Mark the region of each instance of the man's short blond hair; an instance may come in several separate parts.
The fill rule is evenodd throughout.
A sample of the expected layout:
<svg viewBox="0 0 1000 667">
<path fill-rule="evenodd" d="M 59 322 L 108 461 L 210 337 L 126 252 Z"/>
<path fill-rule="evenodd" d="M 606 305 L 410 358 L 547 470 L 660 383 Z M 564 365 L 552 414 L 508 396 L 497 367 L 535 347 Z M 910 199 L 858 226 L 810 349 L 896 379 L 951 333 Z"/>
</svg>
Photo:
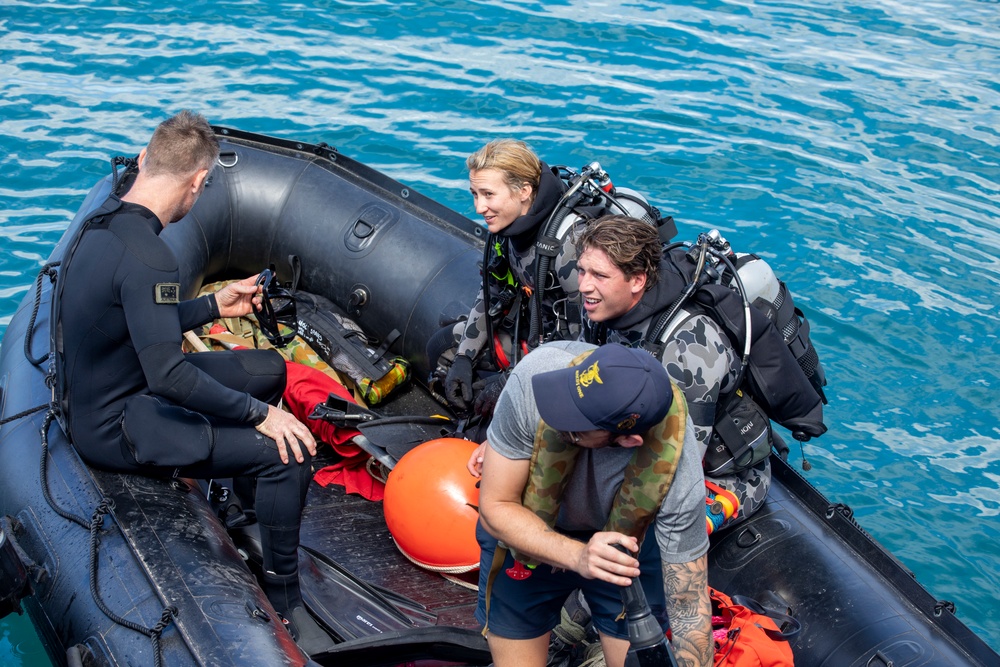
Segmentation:
<svg viewBox="0 0 1000 667">
<path fill-rule="evenodd" d="M 211 170 L 219 156 L 219 143 L 210 125 L 202 115 L 185 110 L 159 124 L 147 146 L 145 159 L 141 168 L 149 176 L 171 176 L 186 177 L 202 169 Z"/>
</svg>

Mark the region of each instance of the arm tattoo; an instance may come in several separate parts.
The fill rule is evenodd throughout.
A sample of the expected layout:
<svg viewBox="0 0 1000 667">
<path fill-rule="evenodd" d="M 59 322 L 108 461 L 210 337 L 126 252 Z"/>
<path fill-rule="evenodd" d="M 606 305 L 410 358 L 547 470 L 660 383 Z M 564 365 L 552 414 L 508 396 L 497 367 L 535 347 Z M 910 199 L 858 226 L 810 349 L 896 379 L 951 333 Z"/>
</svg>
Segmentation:
<svg viewBox="0 0 1000 667">
<path fill-rule="evenodd" d="M 680 667 L 707 667 L 712 664 L 714 649 L 711 633 L 711 604 L 707 586 L 707 554 L 694 561 L 683 564 L 662 563 L 667 610 L 671 627 L 673 649 Z"/>
</svg>

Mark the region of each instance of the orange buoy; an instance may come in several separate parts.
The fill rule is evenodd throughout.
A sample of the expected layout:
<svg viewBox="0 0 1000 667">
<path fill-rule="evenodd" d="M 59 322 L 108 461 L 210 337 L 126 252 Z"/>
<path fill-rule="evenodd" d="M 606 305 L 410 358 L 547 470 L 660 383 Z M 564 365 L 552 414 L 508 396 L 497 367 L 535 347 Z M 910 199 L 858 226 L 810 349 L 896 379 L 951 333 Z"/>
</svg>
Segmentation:
<svg viewBox="0 0 1000 667">
<path fill-rule="evenodd" d="M 481 553 L 475 535 L 479 499 L 478 480 L 468 472 L 466 465 L 477 444 L 459 438 L 441 438 L 418 445 L 403 456 L 389 474 L 385 487 L 384 512 L 387 525 L 400 551 L 412 561 L 428 569 L 450 573 L 465 572 L 478 568 Z"/>
</svg>

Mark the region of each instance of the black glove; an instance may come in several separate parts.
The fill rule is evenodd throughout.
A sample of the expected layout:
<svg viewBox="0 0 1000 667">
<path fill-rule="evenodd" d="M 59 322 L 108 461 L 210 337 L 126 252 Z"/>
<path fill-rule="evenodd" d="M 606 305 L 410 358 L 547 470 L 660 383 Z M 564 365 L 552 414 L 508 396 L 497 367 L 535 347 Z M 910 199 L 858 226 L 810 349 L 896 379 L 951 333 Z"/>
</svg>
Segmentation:
<svg viewBox="0 0 1000 667">
<path fill-rule="evenodd" d="M 492 416 L 499 397 L 506 383 L 507 377 L 505 373 L 498 373 L 485 379 L 475 382 L 472 386 L 476 394 L 474 406 L 474 413 L 486 419 Z"/>
<path fill-rule="evenodd" d="M 451 365 L 446 376 L 444 386 L 446 400 L 455 408 L 462 411 L 467 410 L 473 397 L 472 364 L 471 359 L 464 354 L 456 356 Z"/>
</svg>

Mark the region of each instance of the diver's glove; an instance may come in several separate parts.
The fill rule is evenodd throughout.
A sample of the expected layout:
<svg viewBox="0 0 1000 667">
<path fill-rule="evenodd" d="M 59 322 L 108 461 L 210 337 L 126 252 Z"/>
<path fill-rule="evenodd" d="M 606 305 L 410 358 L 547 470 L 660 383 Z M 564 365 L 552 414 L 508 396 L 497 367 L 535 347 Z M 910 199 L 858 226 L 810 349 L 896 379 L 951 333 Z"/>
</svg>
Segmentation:
<svg viewBox="0 0 1000 667">
<path fill-rule="evenodd" d="M 444 386 L 446 400 L 455 408 L 463 411 L 467 410 L 472 399 L 473 394 L 472 363 L 471 359 L 463 354 L 458 354 L 453 361 L 446 376 Z"/>
<path fill-rule="evenodd" d="M 483 380 L 479 380 L 472 385 L 476 395 L 474 406 L 474 413 L 484 418 L 488 418 L 492 416 L 497 402 L 507 380 L 506 374 L 502 373 L 498 373 Z"/>
</svg>

